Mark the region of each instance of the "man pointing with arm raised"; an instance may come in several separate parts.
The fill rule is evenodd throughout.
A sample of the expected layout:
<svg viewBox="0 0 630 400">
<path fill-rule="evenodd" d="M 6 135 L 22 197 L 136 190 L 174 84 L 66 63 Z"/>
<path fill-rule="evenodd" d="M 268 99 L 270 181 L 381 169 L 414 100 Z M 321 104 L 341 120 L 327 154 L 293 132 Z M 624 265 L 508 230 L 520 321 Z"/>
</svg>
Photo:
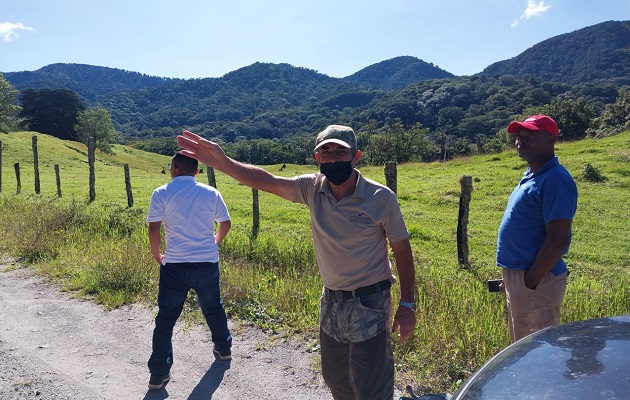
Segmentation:
<svg viewBox="0 0 630 400">
<path fill-rule="evenodd" d="M 335 399 L 393 399 L 394 367 L 390 326 L 400 334 L 400 342 L 412 335 L 416 323 L 414 298 L 415 290 L 415 271 L 409 237 L 395 194 L 388 188 L 366 178 L 355 168 L 361 156 L 353 129 L 345 126 L 331 125 L 316 136 L 315 157 L 320 168 L 320 174 L 309 174 L 288 178 L 273 175 L 258 167 L 239 162 L 227 156 L 219 145 L 187 131 L 176 138 L 184 153 L 230 176 L 248 186 L 275 194 L 285 199 L 307 205 L 310 211 L 315 252 L 324 286 L 320 304 L 320 339 L 323 376 Z M 393 251 L 401 287 L 401 297 L 392 322 L 392 302 L 390 288 L 395 281 L 388 256 L 388 242 Z"/>
</svg>

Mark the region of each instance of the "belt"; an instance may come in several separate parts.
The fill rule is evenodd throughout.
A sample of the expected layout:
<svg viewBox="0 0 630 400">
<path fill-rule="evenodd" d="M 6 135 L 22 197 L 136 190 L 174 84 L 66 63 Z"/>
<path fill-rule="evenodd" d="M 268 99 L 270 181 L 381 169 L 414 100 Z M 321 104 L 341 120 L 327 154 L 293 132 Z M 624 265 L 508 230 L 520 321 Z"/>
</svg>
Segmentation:
<svg viewBox="0 0 630 400">
<path fill-rule="evenodd" d="M 340 290 L 333 290 L 326 288 L 326 291 L 335 298 L 336 301 L 340 301 L 373 294 L 379 293 L 391 287 L 391 281 L 389 279 L 367 286 L 358 288 L 352 291 Z"/>
</svg>

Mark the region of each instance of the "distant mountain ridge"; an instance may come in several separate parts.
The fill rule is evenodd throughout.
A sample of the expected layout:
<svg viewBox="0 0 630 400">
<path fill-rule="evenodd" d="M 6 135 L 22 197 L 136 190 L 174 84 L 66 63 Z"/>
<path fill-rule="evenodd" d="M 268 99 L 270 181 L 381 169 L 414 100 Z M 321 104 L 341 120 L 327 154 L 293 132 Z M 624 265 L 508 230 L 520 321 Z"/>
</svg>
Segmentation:
<svg viewBox="0 0 630 400">
<path fill-rule="evenodd" d="M 513 58 L 491 64 L 479 74 L 487 76 L 513 75 L 518 77 L 528 74 L 543 80 L 570 83 L 598 82 L 603 80 L 614 83 L 618 86 L 630 85 L 630 21 L 609 21 L 550 38 L 539 43 Z"/>
<path fill-rule="evenodd" d="M 470 142 L 478 135 L 493 135 L 512 118 L 529 108 L 542 106 L 556 99 L 585 98 L 599 113 L 604 105 L 615 101 L 619 87 L 630 84 L 630 21 L 609 21 L 543 41 L 512 59 L 492 64 L 479 74 L 459 77 L 415 57 L 403 56 L 373 64 L 344 78 L 334 78 L 310 69 L 287 64 L 257 63 L 230 72 L 219 78 L 167 79 L 118 69 L 78 64 L 53 64 L 35 71 L 9 72 L 3 76 L 18 89 L 62 88 L 76 92 L 87 106 L 102 105 L 110 112 L 117 130 L 126 138 L 170 137 L 184 127 L 230 142 L 246 139 L 282 139 L 302 135 L 311 135 L 332 122 L 351 124 L 358 130 L 365 126 L 378 130 L 400 121 L 405 129 L 419 123 L 431 130 L 446 129 Z"/>
<path fill-rule="evenodd" d="M 78 94 L 82 100 L 89 104 L 96 103 L 114 92 L 142 89 L 151 89 L 167 84 L 181 84 L 188 82 L 185 86 L 193 85 L 203 82 L 203 86 L 212 81 L 219 86 L 234 85 L 235 89 L 244 82 L 264 82 L 286 86 L 302 86 L 306 84 L 338 85 L 342 88 L 353 87 L 362 87 L 385 90 L 399 90 L 415 82 L 432 79 L 455 77 L 456 76 L 433 65 L 411 56 L 403 56 L 373 64 L 345 78 L 334 78 L 307 68 L 297 67 L 284 63 L 277 64 L 257 62 L 228 73 L 219 78 L 174 79 L 151 76 L 136 72 L 113 68 L 80 64 L 69 64 L 59 63 L 46 66 L 35 71 L 5 72 L 3 77 L 19 90 L 29 88 L 34 89 L 55 88 L 72 90 Z M 240 87 L 240 89 L 252 89 L 249 87 Z M 288 87 L 289 92 L 294 89 Z"/>
<path fill-rule="evenodd" d="M 35 71 L 8 72 L 3 75 L 16 89 L 22 90 L 28 88 L 36 89 L 51 88 L 66 89 L 74 91 L 85 101 L 92 103 L 109 94 L 121 90 L 149 88 L 159 86 L 168 82 L 179 81 L 179 79 L 163 78 L 114 68 L 77 64 L 56 63 L 41 68 Z"/>
<path fill-rule="evenodd" d="M 196 82 L 210 80 L 225 81 L 227 85 L 236 76 L 240 82 L 244 76 L 260 81 L 265 80 L 282 81 L 282 76 L 272 77 L 274 69 L 284 69 L 286 76 L 291 76 L 286 71 L 294 68 L 301 71 L 300 76 L 308 81 L 334 83 L 353 83 L 368 88 L 389 91 L 400 90 L 414 83 L 432 79 L 457 78 L 451 73 L 413 56 L 401 56 L 370 65 L 344 78 L 333 78 L 310 69 L 283 64 L 256 63 L 228 73 L 219 78 L 182 79 L 164 78 L 114 68 L 77 64 L 52 64 L 34 71 L 4 72 L 4 77 L 17 89 L 65 88 L 74 91 L 88 104 L 97 102 L 104 97 L 117 91 L 155 88 L 167 84 L 187 81 Z M 630 21 L 608 21 L 568 33 L 556 36 L 539 43 L 514 58 L 493 63 L 478 74 L 491 77 L 505 75 L 520 77 L 529 75 L 548 81 L 571 83 L 581 83 L 605 80 L 619 86 L 630 85 Z M 284 81 L 289 85 L 299 82 Z"/>
<path fill-rule="evenodd" d="M 409 56 L 402 56 L 380 62 L 367 67 L 355 73 L 344 78 L 346 80 L 372 86 L 379 89 L 388 90 L 399 90 L 411 84 L 430 79 L 449 78 L 455 77 L 455 75 L 439 68 L 433 64 L 427 63 L 415 57 Z"/>
</svg>

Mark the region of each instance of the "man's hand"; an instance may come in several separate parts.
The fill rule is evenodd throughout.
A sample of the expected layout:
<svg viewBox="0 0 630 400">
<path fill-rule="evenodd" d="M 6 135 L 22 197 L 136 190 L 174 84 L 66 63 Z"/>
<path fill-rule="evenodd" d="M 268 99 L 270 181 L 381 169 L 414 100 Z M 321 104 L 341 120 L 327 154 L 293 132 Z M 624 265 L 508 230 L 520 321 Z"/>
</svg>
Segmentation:
<svg viewBox="0 0 630 400">
<path fill-rule="evenodd" d="M 161 266 L 163 262 L 164 258 L 164 254 L 159 254 L 159 256 L 154 256 L 154 258 L 158 263 Z"/>
<path fill-rule="evenodd" d="M 291 201 L 295 201 L 294 190 L 294 183 L 292 179 L 274 175 L 259 167 L 249 164 L 239 162 L 227 156 L 224 151 L 217 143 L 204 139 L 200 136 L 188 131 L 184 131 L 183 134 L 177 137 L 177 144 L 184 149 L 181 153 L 196 159 L 200 162 L 230 176 L 239 182 L 247 186 L 274 194 Z"/>
<path fill-rule="evenodd" d="M 153 257 L 161 266 L 165 255 L 161 251 L 161 229 L 162 221 L 156 221 L 154 222 L 149 222 L 148 227 L 148 234 L 149 240 L 151 247 L 151 253 Z"/>
<path fill-rule="evenodd" d="M 541 279 L 533 274 L 528 274 L 529 270 L 525 272 L 524 277 L 525 286 L 529 289 L 531 290 L 535 290 L 537 286 Z"/>
<path fill-rule="evenodd" d="M 403 306 L 399 306 L 394 317 L 394 319 L 392 331 L 395 332 L 399 331 L 399 343 L 402 343 L 409 337 L 413 334 L 416 324 L 416 319 L 415 312 L 409 308 Z"/>
<path fill-rule="evenodd" d="M 196 159 L 205 165 L 219 169 L 219 164 L 227 158 L 224 151 L 218 144 L 205 139 L 198 135 L 188 131 L 184 131 L 183 134 L 177 137 L 177 142 L 179 146 L 183 148 L 182 153 Z"/>
<path fill-rule="evenodd" d="M 548 275 L 561 258 L 570 243 L 572 220 L 566 219 L 559 219 L 551 221 L 546 224 L 547 237 L 539 250 L 533 263 L 524 275 L 524 282 L 527 288 L 534 290 L 544 277 Z"/>
</svg>

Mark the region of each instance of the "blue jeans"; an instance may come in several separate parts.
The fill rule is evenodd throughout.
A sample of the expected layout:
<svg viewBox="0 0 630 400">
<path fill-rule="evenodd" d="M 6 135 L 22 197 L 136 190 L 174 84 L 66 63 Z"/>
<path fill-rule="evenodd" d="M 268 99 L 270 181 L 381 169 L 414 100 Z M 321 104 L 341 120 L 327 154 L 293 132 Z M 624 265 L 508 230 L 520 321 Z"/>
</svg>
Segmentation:
<svg viewBox="0 0 630 400">
<path fill-rule="evenodd" d="M 173 361 L 172 335 L 174 326 L 182 311 L 189 290 L 194 289 L 197 295 L 201 309 L 211 332 L 211 338 L 217 350 L 221 352 L 231 349 L 232 337 L 228 328 L 226 315 L 220 294 L 219 279 L 219 263 L 208 263 L 168 263 L 160 267 L 158 302 L 158 313 L 155 319 L 155 325 L 152 342 L 152 353 L 148 363 L 150 373 L 164 375 L 169 374 Z"/>
</svg>

